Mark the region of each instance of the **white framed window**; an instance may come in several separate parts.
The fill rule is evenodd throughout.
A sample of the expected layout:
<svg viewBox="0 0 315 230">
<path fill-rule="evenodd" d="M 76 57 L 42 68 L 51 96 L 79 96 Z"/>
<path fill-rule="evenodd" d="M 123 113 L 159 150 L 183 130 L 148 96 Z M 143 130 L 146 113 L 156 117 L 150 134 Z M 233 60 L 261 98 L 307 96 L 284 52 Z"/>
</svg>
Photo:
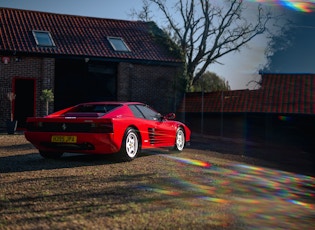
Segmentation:
<svg viewBox="0 0 315 230">
<path fill-rule="evenodd" d="M 117 51 L 130 52 L 130 50 L 122 38 L 118 37 L 107 37 L 107 38 L 111 45 L 114 50 Z"/>
<path fill-rule="evenodd" d="M 54 47 L 55 45 L 55 44 L 49 31 L 41 31 L 33 30 L 33 35 L 35 39 L 37 45 L 39 46 Z"/>
</svg>

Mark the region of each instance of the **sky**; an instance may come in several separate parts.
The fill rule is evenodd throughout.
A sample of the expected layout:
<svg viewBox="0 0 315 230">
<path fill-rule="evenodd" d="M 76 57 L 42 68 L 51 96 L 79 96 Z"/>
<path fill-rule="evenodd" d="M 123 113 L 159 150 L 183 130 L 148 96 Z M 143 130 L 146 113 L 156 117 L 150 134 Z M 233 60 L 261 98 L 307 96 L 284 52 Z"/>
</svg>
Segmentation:
<svg viewBox="0 0 315 230">
<path fill-rule="evenodd" d="M 132 9 L 141 9 L 142 4 L 142 0 L 50 0 L 0 0 L 0 7 L 5 7 L 57 13 L 64 14 L 116 19 L 131 20 L 130 14 Z M 248 0 L 248 4 L 258 4 L 255 2 L 265 2 L 266 6 L 276 8 L 279 10 L 284 10 L 284 14 L 289 13 L 298 12 L 297 15 L 293 14 L 294 20 L 298 22 L 297 27 L 291 31 L 295 31 L 294 37 L 295 39 L 286 53 L 285 51 L 275 53 L 271 60 L 275 60 L 266 71 L 273 72 L 292 72 L 315 73 L 315 65 L 312 65 L 312 60 L 303 58 L 303 56 L 299 56 L 299 60 L 297 60 L 295 53 L 302 55 L 307 54 L 307 51 L 311 46 L 313 51 L 315 38 L 306 40 L 302 32 L 307 28 L 307 37 L 311 34 L 315 34 L 315 22 L 315 18 L 313 14 L 309 12 L 303 12 L 295 7 L 308 7 L 307 9 L 313 10 L 311 7 L 303 5 L 288 5 L 289 0 L 279 0 L 275 1 L 271 0 Z M 232 90 L 245 89 L 252 89 L 257 86 L 252 82 L 260 80 L 259 70 L 266 65 L 268 60 L 265 55 L 265 50 L 267 41 L 264 36 L 257 37 L 239 52 L 226 55 L 217 61 L 223 64 L 214 64 L 209 66 L 208 70 L 215 73 L 229 82 Z M 303 62 L 303 66 L 296 63 L 302 59 L 308 61 L 308 63 Z M 287 56 L 289 55 L 296 58 L 291 59 Z M 307 19 L 309 24 L 304 24 Z M 312 18 L 314 23 L 309 22 Z M 299 39 L 304 40 L 301 44 Z M 303 45 L 304 49 L 298 46 Z M 157 25 L 162 22 L 157 21 Z M 153 18 L 155 21 L 160 19 Z M 282 5 L 278 2 L 284 2 Z M 308 3 L 313 1 L 305 1 Z M 295 32 L 300 30 L 300 33 Z M 285 61 L 282 59 L 288 59 Z"/>
</svg>

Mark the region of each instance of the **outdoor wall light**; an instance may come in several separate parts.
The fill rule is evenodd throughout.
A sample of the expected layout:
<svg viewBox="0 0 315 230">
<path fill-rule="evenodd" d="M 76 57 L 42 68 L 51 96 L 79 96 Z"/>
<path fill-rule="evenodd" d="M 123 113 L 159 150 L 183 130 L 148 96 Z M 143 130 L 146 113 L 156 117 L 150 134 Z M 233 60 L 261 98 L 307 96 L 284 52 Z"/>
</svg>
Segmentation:
<svg viewBox="0 0 315 230">
<path fill-rule="evenodd" d="M 21 57 L 15 57 L 15 62 L 19 62 L 23 59 Z"/>
</svg>

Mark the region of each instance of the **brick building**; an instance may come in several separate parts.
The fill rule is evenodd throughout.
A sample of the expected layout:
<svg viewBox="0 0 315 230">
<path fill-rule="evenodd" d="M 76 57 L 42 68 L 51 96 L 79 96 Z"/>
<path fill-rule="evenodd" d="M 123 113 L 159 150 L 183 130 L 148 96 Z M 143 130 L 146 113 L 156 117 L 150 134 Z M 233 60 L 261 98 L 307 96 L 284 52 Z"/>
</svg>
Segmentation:
<svg viewBox="0 0 315 230">
<path fill-rule="evenodd" d="M 161 112 L 175 111 L 182 94 L 181 80 L 183 63 L 180 54 L 162 31 L 152 22 L 131 21 L 107 19 L 69 15 L 5 8 L 0 8 L 0 128 L 5 126 L 5 122 L 9 117 L 9 101 L 6 97 L 7 92 L 14 92 L 16 96 L 13 108 L 15 118 L 22 129 L 25 124 L 26 116 L 45 116 L 45 109 L 44 102 L 39 99 L 43 89 L 53 89 L 55 100 L 50 106 L 50 112 L 70 106 L 81 102 L 109 100 L 130 101 L 140 101 L 151 105 Z"/>
<path fill-rule="evenodd" d="M 261 140 L 282 142 L 306 145 L 314 150 L 315 108 L 315 74 L 306 74 L 262 73 L 261 89 L 253 90 L 240 90 L 216 92 L 204 93 L 199 92 L 186 94 L 185 98 L 182 102 L 177 113 L 181 118 L 194 132 L 217 136 L 245 138 L 251 140 Z"/>
</svg>

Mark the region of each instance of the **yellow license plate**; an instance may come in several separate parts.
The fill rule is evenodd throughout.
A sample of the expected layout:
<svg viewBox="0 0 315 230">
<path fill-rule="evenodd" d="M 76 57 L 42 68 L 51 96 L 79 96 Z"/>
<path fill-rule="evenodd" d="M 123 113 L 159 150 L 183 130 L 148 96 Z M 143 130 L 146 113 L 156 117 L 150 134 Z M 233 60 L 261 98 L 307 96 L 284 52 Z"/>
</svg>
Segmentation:
<svg viewBox="0 0 315 230">
<path fill-rule="evenodd" d="M 77 141 L 77 136 L 61 136 L 55 135 L 51 137 L 51 142 L 58 143 L 76 143 Z"/>
</svg>

